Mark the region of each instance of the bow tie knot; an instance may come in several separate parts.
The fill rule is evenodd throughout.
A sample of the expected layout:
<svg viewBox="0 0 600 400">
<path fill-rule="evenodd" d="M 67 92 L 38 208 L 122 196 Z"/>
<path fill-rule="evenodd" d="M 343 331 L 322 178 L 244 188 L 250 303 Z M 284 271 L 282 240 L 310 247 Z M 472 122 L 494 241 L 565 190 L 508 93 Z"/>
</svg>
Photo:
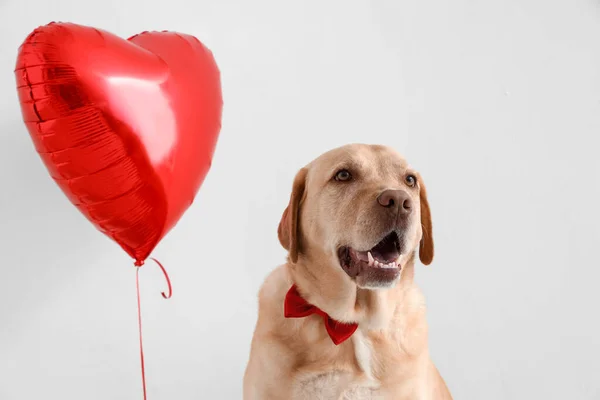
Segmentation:
<svg viewBox="0 0 600 400">
<path fill-rule="evenodd" d="M 307 302 L 300 294 L 296 286 L 294 284 L 289 290 L 286 296 L 284 304 L 284 316 L 287 318 L 303 318 L 315 314 L 321 316 L 328 334 L 335 345 L 339 345 L 352 336 L 358 327 L 357 323 L 345 323 L 334 320 L 326 313 L 317 307 Z"/>
</svg>

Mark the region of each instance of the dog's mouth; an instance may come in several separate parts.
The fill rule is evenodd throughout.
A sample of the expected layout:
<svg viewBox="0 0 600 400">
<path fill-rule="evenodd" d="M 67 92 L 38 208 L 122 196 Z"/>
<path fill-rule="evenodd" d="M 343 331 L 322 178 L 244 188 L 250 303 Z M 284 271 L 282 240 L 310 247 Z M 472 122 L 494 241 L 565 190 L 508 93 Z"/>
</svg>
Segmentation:
<svg viewBox="0 0 600 400">
<path fill-rule="evenodd" d="M 341 247 L 338 251 L 338 255 L 341 267 L 350 277 L 359 279 L 364 286 L 382 286 L 395 280 L 399 275 L 402 266 L 397 262 L 401 255 L 402 247 L 400 238 L 396 232 L 392 231 L 371 249 L 364 251 L 360 251 L 347 246 Z"/>
</svg>

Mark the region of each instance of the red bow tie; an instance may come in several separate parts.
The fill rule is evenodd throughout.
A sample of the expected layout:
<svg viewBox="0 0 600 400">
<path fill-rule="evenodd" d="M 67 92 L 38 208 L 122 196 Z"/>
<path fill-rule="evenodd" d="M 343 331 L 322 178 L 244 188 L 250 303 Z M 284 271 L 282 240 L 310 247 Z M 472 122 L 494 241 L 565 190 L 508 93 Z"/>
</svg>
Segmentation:
<svg viewBox="0 0 600 400">
<path fill-rule="evenodd" d="M 327 332 L 335 345 L 339 345 L 346 340 L 351 337 L 358 327 L 358 324 L 354 323 L 344 323 L 334 320 L 326 313 L 317 307 L 309 303 L 302 298 L 295 285 L 293 285 L 286 295 L 284 305 L 284 316 L 287 318 L 300 318 L 315 314 L 320 315 L 323 319 Z"/>
</svg>

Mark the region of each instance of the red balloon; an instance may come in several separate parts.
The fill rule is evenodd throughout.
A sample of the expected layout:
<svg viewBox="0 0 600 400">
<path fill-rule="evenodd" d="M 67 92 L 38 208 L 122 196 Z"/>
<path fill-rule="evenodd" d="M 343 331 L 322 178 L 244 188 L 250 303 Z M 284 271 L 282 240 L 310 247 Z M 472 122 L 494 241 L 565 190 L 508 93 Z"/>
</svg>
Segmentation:
<svg viewBox="0 0 600 400">
<path fill-rule="evenodd" d="M 162 238 L 177 222 L 193 201 L 210 167 L 221 125 L 222 97 L 219 71 L 211 52 L 193 36 L 169 32 L 145 32 L 125 40 L 102 30 L 69 23 L 51 23 L 32 32 L 19 49 L 15 72 L 23 118 L 35 146 L 51 176 L 74 205 L 102 232 L 114 240 L 141 265 Z"/>
</svg>

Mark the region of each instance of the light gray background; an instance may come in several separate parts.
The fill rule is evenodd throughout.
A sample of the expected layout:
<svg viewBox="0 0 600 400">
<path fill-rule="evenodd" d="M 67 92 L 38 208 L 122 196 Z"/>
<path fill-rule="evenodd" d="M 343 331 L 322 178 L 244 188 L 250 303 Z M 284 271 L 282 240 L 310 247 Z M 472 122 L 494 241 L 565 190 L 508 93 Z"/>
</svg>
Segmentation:
<svg viewBox="0 0 600 400">
<path fill-rule="evenodd" d="M 428 298 L 431 354 L 457 399 L 600 399 L 600 265 L 597 254 L 600 237 L 598 135 L 600 131 L 600 4 L 597 0 L 409 1 L 191 1 L 110 0 L 94 1 L 0 0 L 0 400 L 60 399 L 141 399 L 133 266 L 118 246 L 99 233 L 74 209 L 51 180 L 33 148 L 20 116 L 12 70 L 18 45 L 33 28 L 56 19 L 100 27 L 126 37 L 144 30 L 175 30 L 196 35 L 213 50 L 222 71 L 225 107 L 223 128 L 213 167 L 193 206 L 153 253 L 167 266 L 174 284 L 174 298 L 165 302 L 159 293 L 166 288 L 158 269 L 151 265 L 141 271 L 149 399 L 241 399 L 241 383 L 256 315 L 256 293 L 265 275 L 285 258 L 276 238 L 276 227 L 290 192 L 293 175 L 303 164 L 327 149 L 350 142 L 384 143 L 398 148 L 422 172 L 430 193 L 438 257 L 431 266 L 418 268 L 418 280 Z"/>
</svg>

